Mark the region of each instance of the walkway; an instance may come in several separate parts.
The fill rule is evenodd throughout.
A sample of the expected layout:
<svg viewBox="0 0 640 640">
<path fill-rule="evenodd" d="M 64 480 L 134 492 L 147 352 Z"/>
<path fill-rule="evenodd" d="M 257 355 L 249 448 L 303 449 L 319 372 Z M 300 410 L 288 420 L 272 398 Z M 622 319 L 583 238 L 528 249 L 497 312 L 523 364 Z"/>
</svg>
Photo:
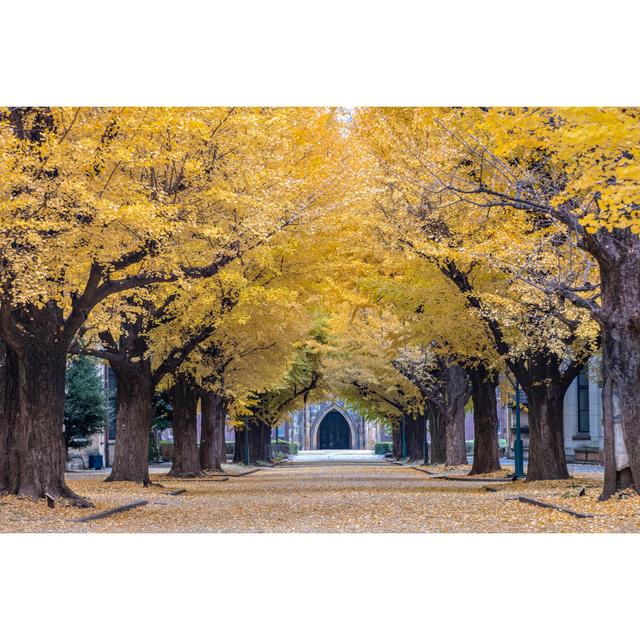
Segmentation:
<svg viewBox="0 0 640 640">
<path fill-rule="evenodd" d="M 598 503 L 602 480 L 600 474 L 580 474 L 570 480 L 538 483 L 453 481 L 435 477 L 411 467 L 398 466 L 377 458 L 359 461 L 355 455 L 346 462 L 342 461 L 344 453 L 308 452 L 309 456 L 338 456 L 338 460 L 313 460 L 303 456 L 279 466 L 257 469 L 246 475 L 236 475 L 248 471 L 240 465 L 226 465 L 227 478 L 212 476 L 200 479 L 177 479 L 166 476 L 166 471 L 152 474 L 152 479 L 163 486 L 154 485 L 146 489 L 130 483 L 104 483 L 102 476 L 88 474 L 68 474 L 69 485 L 77 492 L 93 500 L 96 508 L 81 512 L 76 508 L 61 506 L 49 510 L 43 500 L 37 503 L 6 496 L 0 500 L 0 531 L 191 532 L 589 532 L 640 531 L 640 496 Z M 597 516 L 584 519 L 510 499 L 518 494 Z M 144 506 L 93 522 L 76 523 L 78 517 L 142 500 L 148 501 Z M 181 489 L 186 491 L 176 495 L 171 493 Z"/>
<path fill-rule="evenodd" d="M 300 451 L 298 454 L 290 456 L 287 464 L 324 463 L 383 463 L 388 462 L 383 455 L 376 455 L 373 450 L 333 449 L 327 449 L 325 450 L 310 450 Z"/>
</svg>

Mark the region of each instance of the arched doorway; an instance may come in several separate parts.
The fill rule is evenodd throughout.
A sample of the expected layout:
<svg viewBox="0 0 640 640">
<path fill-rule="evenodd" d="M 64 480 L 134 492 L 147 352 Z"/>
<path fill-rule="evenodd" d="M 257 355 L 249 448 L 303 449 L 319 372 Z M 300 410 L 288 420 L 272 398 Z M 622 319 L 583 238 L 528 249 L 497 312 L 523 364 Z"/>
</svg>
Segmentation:
<svg viewBox="0 0 640 640">
<path fill-rule="evenodd" d="M 346 419 L 340 412 L 333 410 L 326 414 L 319 425 L 317 438 L 318 444 L 318 449 L 351 449 L 351 432 Z"/>
</svg>

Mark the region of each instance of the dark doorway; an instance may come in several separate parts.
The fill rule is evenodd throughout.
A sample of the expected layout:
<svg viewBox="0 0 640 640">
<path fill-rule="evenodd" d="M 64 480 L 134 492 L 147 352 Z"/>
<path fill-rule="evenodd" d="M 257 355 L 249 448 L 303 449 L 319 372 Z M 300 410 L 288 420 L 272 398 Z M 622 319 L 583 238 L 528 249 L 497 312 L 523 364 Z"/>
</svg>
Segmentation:
<svg viewBox="0 0 640 640">
<path fill-rule="evenodd" d="M 351 449 L 351 435 L 349 426 L 344 416 L 337 411 L 332 410 L 323 418 L 318 428 L 318 449 Z"/>
</svg>

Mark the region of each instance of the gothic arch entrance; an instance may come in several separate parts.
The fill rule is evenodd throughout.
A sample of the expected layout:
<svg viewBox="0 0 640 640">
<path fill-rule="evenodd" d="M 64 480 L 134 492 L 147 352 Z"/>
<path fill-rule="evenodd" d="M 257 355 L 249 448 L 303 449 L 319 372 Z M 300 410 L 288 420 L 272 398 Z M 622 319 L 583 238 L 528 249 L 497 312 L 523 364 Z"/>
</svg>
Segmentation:
<svg viewBox="0 0 640 640">
<path fill-rule="evenodd" d="M 351 449 L 351 430 L 347 421 L 341 413 L 335 410 L 330 410 L 322 419 L 318 427 L 317 434 L 317 449 Z"/>
</svg>

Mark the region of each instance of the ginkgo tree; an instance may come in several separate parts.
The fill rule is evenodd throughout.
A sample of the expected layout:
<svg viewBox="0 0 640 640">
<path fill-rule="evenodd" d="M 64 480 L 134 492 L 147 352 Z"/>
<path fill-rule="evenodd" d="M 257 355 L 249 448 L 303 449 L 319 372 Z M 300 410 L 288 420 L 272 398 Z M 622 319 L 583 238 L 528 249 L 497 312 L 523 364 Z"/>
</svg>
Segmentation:
<svg viewBox="0 0 640 640">
<path fill-rule="evenodd" d="M 436 171 L 440 189 L 494 217 L 517 219 L 522 212 L 530 219 L 538 219 L 555 228 L 558 241 L 573 244 L 579 251 L 595 259 L 598 268 L 580 272 L 580 278 L 561 278 L 540 268 L 535 260 L 517 268 L 518 275 L 559 299 L 568 301 L 589 312 L 602 330 L 603 366 L 603 403 L 605 443 L 605 484 L 603 497 L 608 497 L 619 487 L 634 486 L 638 491 L 640 480 L 640 403 L 636 389 L 640 380 L 640 334 L 638 320 L 640 313 L 640 224 L 638 196 L 640 169 L 637 157 L 640 134 L 640 110 L 636 108 L 503 108 L 465 110 L 465 115 L 439 119 L 433 124 L 447 134 L 464 169 L 456 173 L 439 161 Z"/>
<path fill-rule="evenodd" d="M 539 269 L 555 270 L 557 259 L 570 264 L 575 257 L 569 252 L 559 256 L 557 239 L 551 239 L 555 231 L 524 212 L 515 212 L 513 216 L 490 215 L 455 196 L 450 196 L 444 177 L 462 175 L 468 170 L 468 162 L 456 149 L 457 141 L 437 123 L 453 120 L 464 122 L 466 109 L 369 109 L 360 111 L 357 121 L 358 138 L 377 161 L 379 177 L 375 203 L 391 241 L 436 267 L 462 294 L 469 309 L 484 326 L 493 348 L 510 368 L 527 393 L 530 409 L 530 441 L 528 475 L 529 480 L 568 477 L 564 449 L 562 407 L 566 390 L 597 345 L 597 329 L 584 312 L 559 305 L 544 292 L 531 288 L 512 274 L 519 257 L 544 244 L 549 251 L 538 256 Z M 576 266 L 585 262 L 577 259 Z"/>
<path fill-rule="evenodd" d="M 4 110 L 0 122 L 0 209 L 2 265 L 0 276 L 0 337 L 10 352 L 7 388 L 16 389 L 8 414 L 13 420 L 3 423 L 0 452 L 11 452 L 0 459 L 0 488 L 37 498 L 47 493 L 77 499 L 64 483 L 64 450 L 61 433 L 66 353 L 92 309 L 112 295 L 161 283 L 178 283 L 190 278 L 209 277 L 251 248 L 321 210 L 340 174 L 340 161 L 331 146 L 339 147 L 340 135 L 331 109 L 174 109 L 27 108 Z"/>
</svg>

